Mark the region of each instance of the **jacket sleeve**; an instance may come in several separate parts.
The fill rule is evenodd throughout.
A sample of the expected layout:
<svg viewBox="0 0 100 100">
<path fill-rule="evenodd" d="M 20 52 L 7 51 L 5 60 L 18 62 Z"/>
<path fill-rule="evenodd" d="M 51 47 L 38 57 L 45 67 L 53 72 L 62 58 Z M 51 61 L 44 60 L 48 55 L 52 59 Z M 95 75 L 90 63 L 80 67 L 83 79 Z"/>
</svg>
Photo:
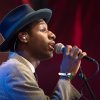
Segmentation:
<svg viewBox="0 0 100 100">
<path fill-rule="evenodd" d="M 7 95 L 9 96 L 9 100 L 76 100 L 81 97 L 80 96 L 79 92 L 71 85 L 70 81 L 61 79 L 59 79 L 56 87 L 51 97 L 46 96 L 41 88 L 39 88 L 39 87 L 36 80 L 34 76 L 30 70 L 25 68 L 25 67 L 19 64 L 20 65 L 11 65 L 12 67 L 10 68 L 12 68 L 9 73 L 9 75 L 8 73 L 5 79 L 5 82 L 4 87 L 5 85 L 5 90 L 8 94 Z M 21 66 L 23 67 L 20 67 Z"/>
<path fill-rule="evenodd" d="M 69 80 L 59 79 L 59 80 L 55 89 L 51 98 L 53 100 L 80 100 L 78 99 L 82 96 L 80 94 L 74 87 L 70 82 Z"/>
</svg>

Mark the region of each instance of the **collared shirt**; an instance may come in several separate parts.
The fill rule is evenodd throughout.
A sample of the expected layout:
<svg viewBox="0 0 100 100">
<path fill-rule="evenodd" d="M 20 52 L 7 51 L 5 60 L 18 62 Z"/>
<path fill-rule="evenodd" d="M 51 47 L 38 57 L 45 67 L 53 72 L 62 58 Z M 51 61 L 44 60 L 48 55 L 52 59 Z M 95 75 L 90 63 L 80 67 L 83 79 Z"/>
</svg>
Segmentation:
<svg viewBox="0 0 100 100">
<path fill-rule="evenodd" d="M 12 52 L 10 52 L 9 55 L 8 59 L 9 58 L 17 58 L 20 62 L 20 58 L 21 58 L 21 62 L 25 63 L 29 68 L 30 66 L 30 68 L 33 74 L 34 72 L 35 74 L 35 68 L 34 67 L 28 60 L 21 56 L 16 53 Z M 19 56 L 20 56 L 20 57 L 19 58 Z"/>
</svg>

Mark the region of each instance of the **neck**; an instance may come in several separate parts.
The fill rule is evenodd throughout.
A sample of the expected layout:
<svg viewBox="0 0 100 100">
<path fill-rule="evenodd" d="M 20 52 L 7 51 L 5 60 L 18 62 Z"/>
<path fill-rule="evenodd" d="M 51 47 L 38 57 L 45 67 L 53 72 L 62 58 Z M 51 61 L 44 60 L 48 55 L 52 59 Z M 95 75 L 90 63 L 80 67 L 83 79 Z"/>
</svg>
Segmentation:
<svg viewBox="0 0 100 100">
<path fill-rule="evenodd" d="M 35 68 L 35 70 L 40 63 L 40 60 L 38 60 L 31 56 L 31 54 L 26 51 L 17 51 L 16 53 L 20 55 L 29 61 Z"/>
</svg>

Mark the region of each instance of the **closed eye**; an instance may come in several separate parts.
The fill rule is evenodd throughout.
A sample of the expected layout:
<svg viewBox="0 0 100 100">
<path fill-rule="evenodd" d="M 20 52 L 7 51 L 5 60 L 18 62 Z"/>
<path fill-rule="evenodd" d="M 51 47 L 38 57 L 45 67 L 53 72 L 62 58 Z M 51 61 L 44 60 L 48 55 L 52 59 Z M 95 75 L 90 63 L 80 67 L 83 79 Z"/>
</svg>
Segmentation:
<svg viewBox="0 0 100 100">
<path fill-rule="evenodd" d="M 45 32 L 46 30 L 47 29 L 43 28 L 39 30 L 42 32 Z"/>
<path fill-rule="evenodd" d="M 49 31 L 45 28 L 42 28 L 41 27 L 40 32 L 46 32 Z"/>
</svg>

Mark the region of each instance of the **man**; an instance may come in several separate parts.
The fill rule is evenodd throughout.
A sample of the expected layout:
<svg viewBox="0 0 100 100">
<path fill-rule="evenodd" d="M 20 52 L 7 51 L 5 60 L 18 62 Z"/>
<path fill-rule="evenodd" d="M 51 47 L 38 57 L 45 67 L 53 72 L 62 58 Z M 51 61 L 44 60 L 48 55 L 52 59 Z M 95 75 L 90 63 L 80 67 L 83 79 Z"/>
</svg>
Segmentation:
<svg viewBox="0 0 100 100">
<path fill-rule="evenodd" d="M 1 22 L 0 25 L 0 32 L 6 40 L 1 44 L 0 49 L 0 50 L 4 52 L 9 50 L 11 51 L 9 55 L 8 60 L 1 65 L 0 68 L 0 100 L 51 100 L 75 100 L 80 98 L 81 96 L 79 92 L 74 88 L 70 81 L 72 76 L 75 76 L 78 71 L 81 61 L 82 57 L 86 55 L 86 53 L 84 52 L 76 46 L 73 47 L 69 45 L 66 46 L 67 49 L 64 53 L 63 59 L 60 68 L 60 74 L 59 72 L 60 77 L 58 81 L 57 85 L 51 97 L 46 96 L 42 89 L 39 87 L 36 78 L 34 74 L 37 67 L 40 63 L 40 61 L 41 61 L 52 58 L 55 44 L 55 38 L 56 38 L 55 34 L 50 31 L 47 24 L 49 21 L 51 17 L 52 11 L 48 9 L 42 9 L 35 11 L 34 11 L 29 5 L 26 4 L 19 6 L 7 14 Z"/>
</svg>

